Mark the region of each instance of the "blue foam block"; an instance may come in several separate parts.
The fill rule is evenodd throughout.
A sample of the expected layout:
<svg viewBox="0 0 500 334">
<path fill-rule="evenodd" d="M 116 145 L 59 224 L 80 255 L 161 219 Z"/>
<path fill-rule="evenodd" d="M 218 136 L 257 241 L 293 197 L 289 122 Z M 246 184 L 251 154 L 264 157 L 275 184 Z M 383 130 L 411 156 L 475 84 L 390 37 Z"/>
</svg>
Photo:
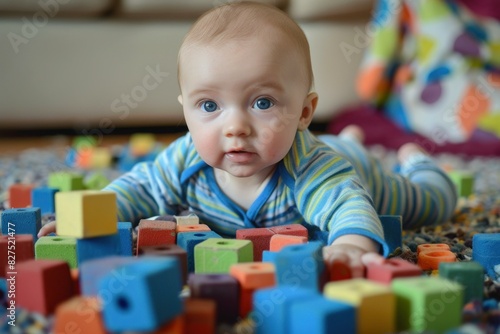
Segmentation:
<svg viewBox="0 0 500 334">
<path fill-rule="evenodd" d="M 120 255 L 127 256 L 132 256 L 133 254 L 133 230 L 131 222 L 118 222 L 118 233 L 120 241 Z"/>
<path fill-rule="evenodd" d="M 33 188 L 31 195 L 32 199 L 32 207 L 39 207 L 42 215 L 45 214 L 55 213 L 55 195 L 59 190 L 58 188 L 48 187 Z"/>
<path fill-rule="evenodd" d="M 103 301 L 103 319 L 106 327 L 110 332 L 131 331 L 154 331 L 183 312 L 183 304 L 180 297 L 182 286 L 180 264 L 177 258 L 157 257 L 141 257 L 140 261 L 123 265 L 121 272 L 126 281 L 122 288 L 117 287 L 117 280 L 114 275 L 108 274 L 101 279 L 99 285 Z M 102 295 L 106 291 L 106 296 Z"/>
<path fill-rule="evenodd" d="M 221 238 L 220 235 L 212 231 L 202 231 L 198 232 L 182 232 L 177 234 L 177 245 L 183 248 L 187 253 L 187 258 L 188 272 L 190 273 L 194 272 L 195 268 L 194 251 L 194 247 L 198 244 L 210 238 Z"/>
<path fill-rule="evenodd" d="M 290 316 L 290 308 L 293 303 L 300 300 L 304 301 L 317 298 L 320 294 L 309 289 L 306 289 L 295 286 L 282 285 L 275 287 L 256 290 L 253 295 L 253 310 L 250 316 L 254 323 L 255 334 L 282 333 L 290 333 L 290 327 L 289 318 Z"/>
<path fill-rule="evenodd" d="M 317 241 L 313 241 L 305 244 L 290 245 L 286 246 L 274 255 L 274 263 L 276 270 L 276 281 L 277 285 L 293 285 L 311 289 L 315 291 L 319 291 L 320 285 L 320 278 L 325 268 L 322 251 L 323 243 Z"/>
<path fill-rule="evenodd" d="M 109 274 L 115 275 L 118 284 L 124 285 L 127 284 L 127 279 L 122 275 L 120 267 L 124 265 L 138 260 L 138 257 L 118 256 L 112 256 L 108 257 L 85 261 L 79 268 L 79 278 L 82 296 L 96 296 L 100 294 L 98 284 L 101 278 Z"/>
<path fill-rule="evenodd" d="M 76 245 L 77 259 L 78 265 L 80 265 L 86 261 L 94 259 L 101 258 L 109 256 L 121 255 L 120 235 L 114 233 L 113 235 L 94 237 L 89 238 L 77 239 Z"/>
<path fill-rule="evenodd" d="M 354 306 L 340 301 L 329 300 L 322 296 L 319 296 L 304 300 L 296 300 L 290 306 L 290 312 L 288 317 L 289 327 L 287 333 L 294 334 L 301 334 L 305 333 L 312 334 L 332 333 L 355 334 L 357 329 L 356 322 L 356 310 Z"/>
<path fill-rule="evenodd" d="M 389 253 L 393 253 L 398 247 L 402 247 L 402 217 L 398 215 L 380 215 L 379 217 L 381 221 L 385 240 L 389 247 Z"/>
<path fill-rule="evenodd" d="M 1 213 L 1 229 L 3 235 L 22 234 L 32 234 L 34 243 L 38 240 L 37 234 L 41 227 L 41 212 L 40 208 L 36 207 L 29 208 L 21 208 L 7 209 Z"/>
<path fill-rule="evenodd" d="M 500 248 L 500 233 L 478 233 L 473 236 L 472 243 L 472 260 L 477 262 L 481 264 L 484 268 L 486 272 L 491 278 L 496 280 L 498 276 L 494 269 L 495 265 L 500 265 L 500 252 L 498 251 Z"/>
</svg>

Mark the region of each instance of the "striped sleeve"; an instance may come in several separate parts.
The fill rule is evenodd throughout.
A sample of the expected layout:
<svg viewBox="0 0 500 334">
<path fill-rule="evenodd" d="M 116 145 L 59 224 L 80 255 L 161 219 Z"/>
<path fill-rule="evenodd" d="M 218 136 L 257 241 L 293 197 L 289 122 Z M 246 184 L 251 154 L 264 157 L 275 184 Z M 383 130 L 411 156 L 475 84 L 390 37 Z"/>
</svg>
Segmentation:
<svg viewBox="0 0 500 334">
<path fill-rule="evenodd" d="M 180 179 L 181 174 L 185 167 L 189 158 L 193 156 L 191 148 L 191 137 L 188 135 L 179 138 L 158 155 L 154 162 L 145 162 L 137 164 L 132 170 L 117 179 L 107 186 L 104 190 L 114 191 L 117 195 L 118 217 L 119 221 L 129 221 L 135 224 L 141 219 L 158 215 L 172 215 L 177 213 L 178 209 L 182 202 L 182 189 Z"/>
<path fill-rule="evenodd" d="M 332 243 L 337 238 L 343 235 L 352 234 L 362 235 L 372 239 L 381 245 L 385 256 L 388 252 L 388 248 L 385 242 L 382 226 L 374 207 L 370 195 L 363 187 L 351 164 L 347 160 L 336 153 L 317 139 L 308 131 L 299 131 L 295 143 L 285 161 L 285 167 L 295 181 L 293 190 L 297 207 L 307 223 L 317 226 L 323 231 L 328 231 L 328 244 Z"/>
</svg>

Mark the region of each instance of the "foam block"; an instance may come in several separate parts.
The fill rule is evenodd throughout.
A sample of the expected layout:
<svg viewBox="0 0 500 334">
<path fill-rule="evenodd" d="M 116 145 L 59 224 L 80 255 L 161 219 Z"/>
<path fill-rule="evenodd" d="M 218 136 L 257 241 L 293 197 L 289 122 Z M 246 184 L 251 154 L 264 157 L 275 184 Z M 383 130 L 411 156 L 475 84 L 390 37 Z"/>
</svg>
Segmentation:
<svg viewBox="0 0 500 334">
<path fill-rule="evenodd" d="M 199 222 L 199 218 L 196 214 L 192 213 L 187 215 L 174 216 L 175 221 L 177 224 L 178 225 L 195 225 L 201 223 Z"/>
<path fill-rule="evenodd" d="M 194 246 L 195 262 L 195 273 L 228 273 L 231 265 L 244 262 L 253 262 L 253 249 L 251 241 L 246 240 L 211 238 L 210 238 Z"/>
<path fill-rule="evenodd" d="M 191 294 L 191 298 L 203 299 L 207 299 L 215 301 L 216 307 L 216 315 L 217 323 L 233 324 L 238 320 L 240 300 L 239 299 L 239 283 L 235 278 L 228 274 L 189 274 L 188 284 Z"/>
<path fill-rule="evenodd" d="M 403 277 L 422 276 L 422 271 L 420 267 L 405 260 L 397 258 L 391 258 L 386 260 L 382 263 L 371 263 L 366 266 L 366 278 L 370 280 L 389 285 L 393 279 Z"/>
<path fill-rule="evenodd" d="M 133 230 L 131 222 L 118 222 L 118 233 L 120 241 L 120 255 L 127 256 L 132 256 L 133 254 Z"/>
<path fill-rule="evenodd" d="M 25 234 L 32 236 L 35 243 L 38 238 L 37 234 L 41 227 L 41 213 L 40 208 L 36 207 L 30 208 L 20 208 L 8 209 L 1 212 L 1 224 L 2 234 L 11 236 Z"/>
<path fill-rule="evenodd" d="M 420 276 L 422 277 L 404 278 L 394 279 L 391 285 L 392 290 L 396 296 L 398 306 L 396 315 L 398 331 L 423 332 L 433 332 L 442 333 L 446 331 L 457 327 L 461 324 L 463 295 L 463 287 L 459 284 L 446 279 L 436 277 Z"/>
<path fill-rule="evenodd" d="M 129 279 L 123 272 L 123 265 L 137 261 L 139 259 L 135 257 L 117 256 L 111 256 L 109 257 L 101 258 L 87 261 L 82 264 L 79 269 L 79 273 L 81 293 L 86 296 L 96 296 L 101 295 L 106 298 L 107 298 L 108 291 L 100 291 L 98 285 L 102 277 L 106 275 L 114 275 L 116 279 L 115 285 L 115 290 L 125 290 Z"/>
<path fill-rule="evenodd" d="M 449 245 L 443 243 L 440 243 L 436 244 L 421 244 L 417 246 L 417 255 L 421 253 L 421 252 L 438 251 L 446 251 L 450 250 L 450 249 Z"/>
<path fill-rule="evenodd" d="M 360 278 L 355 279 L 332 282 L 326 284 L 323 292 L 326 298 L 344 302 L 350 304 L 357 309 L 357 333 L 393 333 L 395 330 L 396 320 L 395 316 L 396 312 L 396 299 L 389 286 L 380 283 Z"/>
<path fill-rule="evenodd" d="M 347 303 L 327 299 L 322 296 L 317 296 L 304 301 L 298 300 L 291 304 L 289 318 L 290 323 L 289 327 L 290 331 L 288 333 L 293 334 L 297 334 L 310 333 L 308 334 L 333 333 L 356 334 L 356 309 L 351 305 Z"/>
<path fill-rule="evenodd" d="M 196 333 L 211 334 L 215 333 L 216 323 L 216 304 L 214 300 L 206 299 L 187 298 L 184 302 L 185 317 L 186 329 L 185 333 Z"/>
<path fill-rule="evenodd" d="M 335 281 L 351 279 L 352 277 L 352 273 L 350 267 L 343 262 L 339 261 L 335 261 L 331 262 L 325 262 L 326 269 L 328 272 L 328 281 Z"/>
<path fill-rule="evenodd" d="M 65 236 L 70 236 L 78 238 L 96 237 L 117 234 L 117 214 L 116 193 L 109 191 L 101 191 L 87 190 L 85 191 L 71 191 L 65 192 L 61 191 L 56 194 L 56 205 L 57 229 L 58 235 Z"/>
<path fill-rule="evenodd" d="M 181 225 L 177 225 L 176 227 L 176 231 L 177 233 L 186 232 L 195 232 L 210 231 L 211 229 L 205 224 L 185 224 Z"/>
<path fill-rule="evenodd" d="M 6 279 L 4 278 L 0 278 L 0 315 L 4 316 L 3 315 L 8 313 L 8 317 L 10 315 L 14 315 L 16 310 L 15 304 L 10 304 L 8 296 L 9 294 L 9 287 Z M 15 281 L 11 280 L 13 287 L 15 290 Z"/>
<path fill-rule="evenodd" d="M 148 220 L 144 219 L 139 222 L 137 233 L 137 250 L 141 247 L 150 246 L 159 246 L 172 244 L 176 244 L 176 225 L 174 222 L 170 221 Z"/>
<path fill-rule="evenodd" d="M 306 244 L 285 246 L 280 252 L 276 252 L 274 256 L 274 262 L 276 273 L 276 285 L 296 285 L 318 291 L 320 287 L 320 278 L 325 270 L 325 266 L 322 253 L 323 245 L 320 241 L 313 241 Z"/>
<path fill-rule="evenodd" d="M 34 187 L 33 185 L 29 184 L 23 184 L 17 183 L 9 186 L 9 202 L 10 208 L 24 208 L 28 207 L 32 205 L 31 198 L 31 193 Z"/>
<path fill-rule="evenodd" d="M 181 334 L 192 333 L 188 331 L 189 327 L 185 319 L 187 317 L 183 315 L 178 315 L 180 316 L 176 316 L 173 320 L 171 320 L 163 325 L 158 329 L 156 331 L 150 332 L 148 333 L 155 334 Z"/>
<path fill-rule="evenodd" d="M 183 305 L 179 295 L 182 287 L 179 262 L 176 258 L 156 257 L 142 257 L 139 261 L 128 263 L 122 267 L 123 274 L 128 278 L 126 287 L 118 291 L 114 288 L 116 284 L 116 277 L 111 274 L 105 275 L 99 282 L 100 289 L 108 292 L 108 300 L 103 300 L 103 308 L 102 312 L 105 325 L 109 331 L 152 331 L 179 315 L 183 312 Z"/>
<path fill-rule="evenodd" d="M 494 269 L 495 266 L 500 264 L 500 254 L 498 251 L 500 248 L 500 233 L 478 233 L 473 236 L 472 243 L 472 259 L 482 265 L 489 276 L 494 279 L 498 277 Z"/>
<path fill-rule="evenodd" d="M 246 263 L 241 263 L 235 264 L 230 267 L 230 275 L 236 278 L 240 285 L 240 316 L 244 319 L 252 309 L 253 294 L 255 290 L 273 286 L 275 285 L 275 269 L 273 263 L 251 262 Z"/>
<path fill-rule="evenodd" d="M 117 232 L 116 234 L 104 236 L 86 238 L 84 239 L 77 239 L 76 244 L 77 262 L 79 266 L 86 261 L 98 258 L 117 255 L 121 255 L 120 235 Z"/>
<path fill-rule="evenodd" d="M 221 238 L 221 236 L 216 233 L 212 231 L 207 231 L 203 232 L 182 232 L 177 235 L 177 244 L 181 247 L 186 250 L 187 254 L 187 260 L 188 272 L 190 273 L 194 272 L 195 268 L 194 263 L 195 263 L 194 254 L 194 247 L 198 244 L 210 238 Z"/>
<path fill-rule="evenodd" d="M 40 313 L 46 316 L 53 314 L 57 306 L 70 298 L 74 295 L 73 285 L 68 264 L 66 262 L 57 260 L 28 260 L 17 264 L 17 270 L 15 296 L 16 306 L 24 308 L 27 310 Z"/>
<path fill-rule="evenodd" d="M 30 235 L 20 235 L 22 234 L 12 237 L 4 235 L 0 236 L 0 277 L 6 277 L 6 272 L 14 272 L 16 264 L 26 260 L 35 259 L 34 252 L 33 237 Z"/>
<path fill-rule="evenodd" d="M 84 180 L 84 183 L 85 189 L 94 190 L 100 190 L 107 186 L 110 182 L 108 178 L 104 175 L 101 173 L 94 173 Z"/>
<path fill-rule="evenodd" d="M 270 230 L 275 234 L 293 235 L 296 236 L 304 237 L 308 238 L 308 233 L 307 229 L 303 226 L 299 224 L 290 224 L 288 225 L 276 226 L 268 229 Z"/>
<path fill-rule="evenodd" d="M 443 250 L 427 251 L 427 250 L 419 253 L 417 263 L 419 267 L 423 270 L 437 270 L 441 262 L 456 262 L 456 254 L 448 250 Z"/>
<path fill-rule="evenodd" d="M 474 176 L 472 172 L 466 171 L 457 170 L 453 170 L 448 172 L 449 177 L 456 186 L 458 195 L 462 197 L 466 197 L 472 194 L 474 189 Z"/>
<path fill-rule="evenodd" d="M 398 248 L 402 248 L 402 216 L 396 215 L 380 215 L 379 218 L 381 222 L 384 233 L 384 238 L 389 248 L 389 252 L 392 253 Z"/>
<path fill-rule="evenodd" d="M 44 236 L 39 239 L 35 244 L 35 259 L 50 259 L 59 260 L 67 262 L 70 268 L 77 268 L 78 266 L 76 246 L 76 238 L 72 237 L 54 236 Z"/>
<path fill-rule="evenodd" d="M 182 277 L 182 282 L 183 284 L 187 282 L 187 252 L 181 247 L 177 245 L 173 244 L 172 245 L 156 246 L 148 246 L 139 248 L 138 252 L 139 256 L 156 256 L 173 257 L 177 258 L 180 264 L 180 268 Z"/>
<path fill-rule="evenodd" d="M 69 172 L 63 171 L 65 172 L 56 172 L 49 174 L 47 182 L 48 187 L 60 189 L 58 190 L 62 192 L 67 192 L 72 191 L 81 190 L 85 189 L 84 184 L 84 180 L 83 175 L 78 173 L 73 172 Z"/>
<path fill-rule="evenodd" d="M 252 242 L 253 246 L 253 255 L 254 261 L 262 261 L 262 252 L 270 249 L 270 243 L 271 237 L 276 234 L 268 228 L 251 228 L 249 229 L 240 229 L 236 231 L 236 239 L 243 240 L 248 240 Z"/>
<path fill-rule="evenodd" d="M 55 315 L 54 325 L 53 329 L 54 333 L 83 333 L 106 334 L 107 332 L 102 319 L 101 313 L 101 307 L 100 303 L 96 297 L 76 296 L 62 303 L 56 308 Z"/>
<path fill-rule="evenodd" d="M 297 286 L 285 285 L 256 290 L 253 296 L 253 310 L 251 317 L 254 323 L 255 334 L 280 333 L 291 333 L 291 305 L 298 301 L 303 302 L 308 300 L 317 298 L 319 294 L 310 289 L 305 289 Z"/>
<path fill-rule="evenodd" d="M 279 251 L 284 247 L 288 245 L 303 244 L 307 243 L 308 241 L 306 237 L 295 236 L 293 235 L 276 234 L 271 237 L 269 245 L 269 250 L 275 252 Z"/>
<path fill-rule="evenodd" d="M 461 284 L 464 289 L 464 299 L 463 301 L 464 305 L 470 302 L 483 300 L 484 278 L 484 269 L 482 265 L 474 261 L 460 261 L 462 262 L 446 263 L 440 263 L 439 268 L 439 276 L 443 278 L 451 280 Z"/>
<path fill-rule="evenodd" d="M 55 213 L 55 195 L 60 189 L 49 187 L 40 187 L 33 189 L 31 195 L 32 197 L 31 201 L 33 207 L 39 207 L 42 215 L 47 214 Z"/>
</svg>

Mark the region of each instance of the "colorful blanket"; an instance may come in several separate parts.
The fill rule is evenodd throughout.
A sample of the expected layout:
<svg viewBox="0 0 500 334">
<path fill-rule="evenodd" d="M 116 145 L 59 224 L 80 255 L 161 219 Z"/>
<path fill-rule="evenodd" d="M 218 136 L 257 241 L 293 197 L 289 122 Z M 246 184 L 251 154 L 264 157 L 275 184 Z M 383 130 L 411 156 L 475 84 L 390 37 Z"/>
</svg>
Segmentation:
<svg viewBox="0 0 500 334">
<path fill-rule="evenodd" d="M 366 27 L 372 38 L 361 66 L 357 89 L 361 98 L 384 111 L 385 115 L 405 130 L 417 133 L 431 139 L 437 144 L 450 143 L 460 143 L 469 140 L 477 127 L 500 135 L 500 30 L 500 22 L 493 16 L 485 17 L 465 4 L 469 1 L 437 0 L 379 0 L 371 25 Z"/>
</svg>

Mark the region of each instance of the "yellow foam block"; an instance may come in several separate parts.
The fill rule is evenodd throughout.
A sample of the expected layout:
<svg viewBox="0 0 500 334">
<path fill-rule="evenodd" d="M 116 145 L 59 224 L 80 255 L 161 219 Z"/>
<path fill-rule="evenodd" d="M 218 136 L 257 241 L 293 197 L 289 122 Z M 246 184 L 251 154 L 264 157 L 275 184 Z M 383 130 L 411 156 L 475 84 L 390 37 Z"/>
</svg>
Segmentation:
<svg viewBox="0 0 500 334">
<path fill-rule="evenodd" d="M 116 196 L 115 192 L 105 191 L 82 190 L 84 191 L 56 192 L 56 224 L 58 235 L 80 238 L 103 236 L 117 233 L 117 211 Z"/>
<path fill-rule="evenodd" d="M 133 156 L 141 156 L 145 155 L 149 153 L 153 150 L 156 143 L 154 134 L 138 133 L 131 136 L 129 143 L 130 151 Z"/>
<path fill-rule="evenodd" d="M 391 333 L 395 331 L 396 325 L 396 298 L 389 286 L 379 283 L 361 278 L 355 279 L 329 282 L 325 286 L 323 292 L 325 297 L 329 299 L 346 302 L 354 306 L 357 310 L 357 326 L 359 334 Z"/>
</svg>

